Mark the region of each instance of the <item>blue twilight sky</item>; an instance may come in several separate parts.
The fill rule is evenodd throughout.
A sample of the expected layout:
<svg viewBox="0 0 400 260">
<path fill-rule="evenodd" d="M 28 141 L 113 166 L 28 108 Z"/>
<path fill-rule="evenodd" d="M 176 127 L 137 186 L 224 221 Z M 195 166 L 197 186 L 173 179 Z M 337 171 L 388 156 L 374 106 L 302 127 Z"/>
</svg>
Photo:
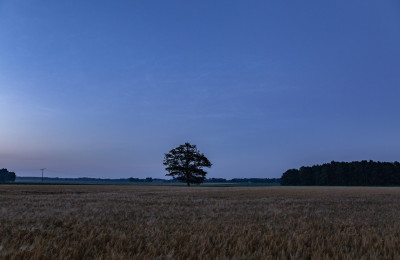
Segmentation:
<svg viewBox="0 0 400 260">
<path fill-rule="evenodd" d="M 279 177 L 287 169 L 333 161 L 373 160 L 388 161 L 400 160 L 400 4 L 399 0 L 319 1 L 151 1 L 22 1 L 0 0 L 0 166 L 16 172 L 20 176 L 40 176 L 40 168 L 47 167 L 46 175 L 52 177 L 164 177 L 163 154 L 186 141 L 196 144 L 214 165 L 209 171 L 209 177 Z"/>
</svg>

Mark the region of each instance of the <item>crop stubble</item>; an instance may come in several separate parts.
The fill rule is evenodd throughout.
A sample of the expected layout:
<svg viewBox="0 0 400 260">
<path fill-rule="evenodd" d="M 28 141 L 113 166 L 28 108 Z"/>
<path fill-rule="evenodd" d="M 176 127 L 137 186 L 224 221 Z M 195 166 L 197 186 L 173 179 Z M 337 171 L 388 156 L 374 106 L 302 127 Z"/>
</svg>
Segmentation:
<svg viewBox="0 0 400 260">
<path fill-rule="evenodd" d="M 0 258 L 9 259 L 31 258 L 36 259 L 189 259 L 267 259 L 271 258 L 318 259 L 400 259 L 400 188 L 303 187 L 251 187 L 247 188 L 127 186 L 67 186 L 0 185 Z"/>
</svg>

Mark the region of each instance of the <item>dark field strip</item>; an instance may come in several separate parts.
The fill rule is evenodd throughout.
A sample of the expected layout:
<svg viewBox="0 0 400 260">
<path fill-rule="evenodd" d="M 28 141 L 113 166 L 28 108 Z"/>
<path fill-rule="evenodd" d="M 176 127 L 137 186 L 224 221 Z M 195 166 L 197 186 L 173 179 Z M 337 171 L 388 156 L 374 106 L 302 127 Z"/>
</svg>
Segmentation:
<svg viewBox="0 0 400 260">
<path fill-rule="evenodd" d="M 0 259 L 7 259 L 276 259 L 400 259 L 400 188 L 326 187 L 185 187 L 151 186 L 39 185 L 0 185 Z"/>
</svg>

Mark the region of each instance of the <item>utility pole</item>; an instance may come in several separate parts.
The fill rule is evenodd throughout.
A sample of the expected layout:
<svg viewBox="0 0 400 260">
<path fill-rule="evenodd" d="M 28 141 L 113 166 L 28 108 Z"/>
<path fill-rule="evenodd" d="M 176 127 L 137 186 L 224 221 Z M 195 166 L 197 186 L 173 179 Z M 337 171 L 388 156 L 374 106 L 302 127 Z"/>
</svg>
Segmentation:
<svg viewBox="0 0 400 260">
<path fill-rule="evenodd" d="M 43 173 L 46 168 L 43 168 L 39 170 L 43 171 L 42 172 L 42 183 L 43 181 Z"/>
</svg>

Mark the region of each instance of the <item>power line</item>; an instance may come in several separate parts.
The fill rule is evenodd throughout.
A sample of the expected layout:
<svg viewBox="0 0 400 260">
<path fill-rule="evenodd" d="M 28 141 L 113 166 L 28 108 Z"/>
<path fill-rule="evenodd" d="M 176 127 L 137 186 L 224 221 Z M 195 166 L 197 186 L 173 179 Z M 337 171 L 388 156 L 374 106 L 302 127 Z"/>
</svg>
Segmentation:
<svg viewBox="0 0 400 260">
<path fill-rule="evenodd" d="M 43 171 L 42 172 L 42 183 L 43 181 L 43 173 L 45 169 L 46 171 L 46 168 L 43 168 L 39 170 Z"/>
</svg>

